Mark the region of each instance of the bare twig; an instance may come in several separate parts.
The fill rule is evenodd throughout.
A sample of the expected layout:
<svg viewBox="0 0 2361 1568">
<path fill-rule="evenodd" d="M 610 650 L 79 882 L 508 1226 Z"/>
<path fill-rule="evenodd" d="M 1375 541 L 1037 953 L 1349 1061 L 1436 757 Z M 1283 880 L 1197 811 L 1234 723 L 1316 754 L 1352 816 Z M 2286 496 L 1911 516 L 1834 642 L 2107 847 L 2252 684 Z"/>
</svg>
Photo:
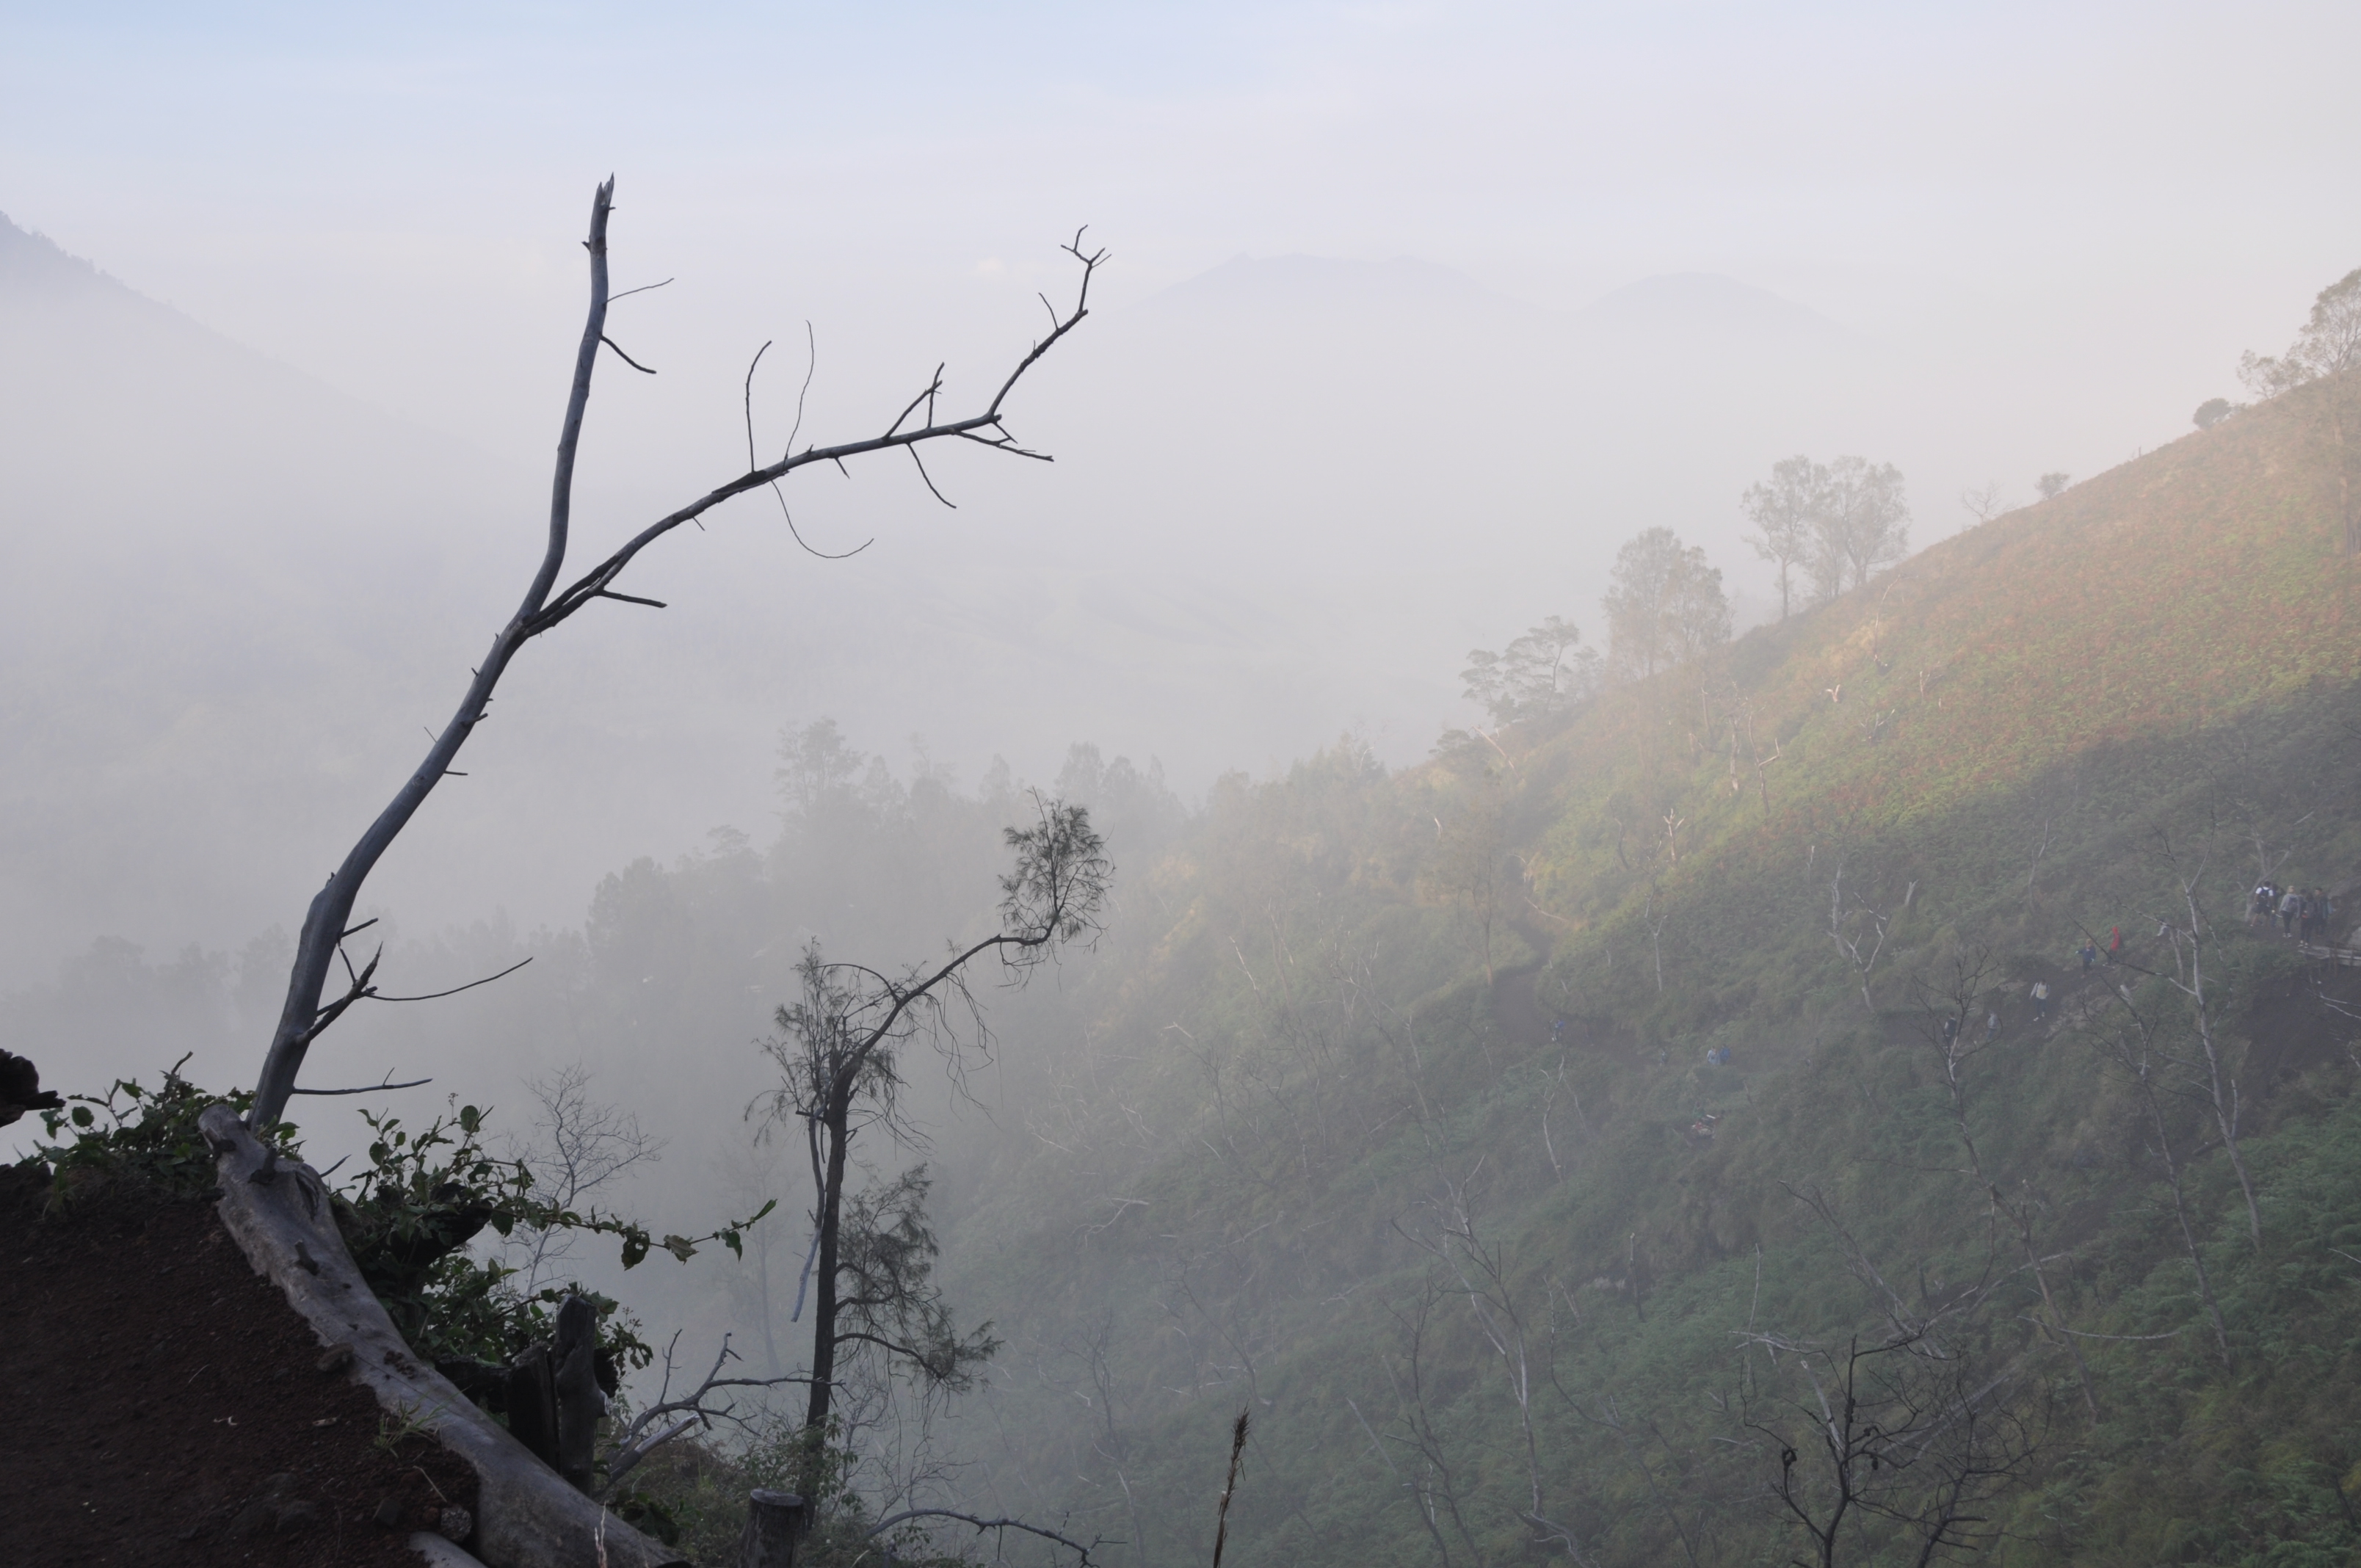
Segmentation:
<svg viewBox="0 0 2361 1568">
<path fill-rule="evenodd" d="M 972 1525 L 979 1534 L 986 1530 L 1014 1529 L 1059 1543 L 1076 1552 L 1080 1564 L 1092 1564 L 1092 1546 L 1105 1544 L 1103 1539 L 1086 1545 L 1054 1530 L 1015 1518 L 986 1519 L 952 1509 L 935 1508 L 904 1509 L 881 1520 L 870 1530 L 864 1539 L 873 1539 L 894 1526 L 917 1519 L 939 1518 L 953 1519 Z"/>
<path fill-rule="evenodd" d="M 386 1080 L 375 1085 L 339 1089 L 317 1089 L 297 1088 L 291 1091 L 295 1094 L 326 1097 L 355 1095 L 405 1089 L 425 1085 L 433 1081 L 430 1078 L 396 1083 L 390 1081 L 390 1071 Z"/>
<path fill-rule="evenodd" d="M 1243 1452 L 1250 1433 L 1251 1424 L 1250 1409 L 1241 1409 L 1234 1423 L 1227 1475 L 1217 1509 L 1217 1529 L 1211 1568 L 1219 1568 L 1225 1545 L 1227 1515 L 1234 1497 Z"/>
</svg>

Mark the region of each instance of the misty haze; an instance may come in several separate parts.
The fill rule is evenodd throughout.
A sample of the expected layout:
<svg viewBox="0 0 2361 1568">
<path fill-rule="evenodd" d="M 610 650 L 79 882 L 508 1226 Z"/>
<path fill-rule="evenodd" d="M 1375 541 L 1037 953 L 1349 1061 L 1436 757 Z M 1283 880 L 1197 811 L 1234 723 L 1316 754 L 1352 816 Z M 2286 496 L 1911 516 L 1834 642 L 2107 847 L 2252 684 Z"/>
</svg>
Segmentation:
<svg viewBox="0 0 2361 1568">
<path fill-rule="evenodd" d="M 0 1563 L 1098 1564 L 2330 1563 L 2361 1555 L 2361 223 L 2345 202 L 2356 18 L 2319 6 L 2013 9 L 1965 14 L 1303 6 L 635 12 L 18 10 L 0 24 Z"/>
</svg>

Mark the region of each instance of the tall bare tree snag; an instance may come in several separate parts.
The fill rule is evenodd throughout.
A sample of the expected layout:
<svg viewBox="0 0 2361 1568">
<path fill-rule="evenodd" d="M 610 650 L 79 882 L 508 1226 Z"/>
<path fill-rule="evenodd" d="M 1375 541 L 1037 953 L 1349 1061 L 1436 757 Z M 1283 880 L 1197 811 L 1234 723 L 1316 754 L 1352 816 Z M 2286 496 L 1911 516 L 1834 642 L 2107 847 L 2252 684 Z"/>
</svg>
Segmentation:
<svg viewBox="0 0 2361 1568">
<path fill-rule="evenodd" d="M 1810 1559 L 1828 1568 L 1856 1555 L 1845 1547 L 1866 1530 L 1894 1537 L 1881 1559 L 1922 1567 L 1988 1548 L 2004 1534 L 1996 1503 L 2032 1465 L 2043 1427 L 2012 1407 L 2005 1376 L 1979 1384 L 1966 1357 L 1934 1346 L 1920 1333 L 1905 1330 L 1872 1347 L 1854 1341 L 1842 1349 L 1772 1340 L 1806 1376 L 1812 1391 L 1779 1414 L 1748 1414 L 1747 1428 L 1777 1448 L 1780 1470 L 1767 1490 L 1808 1541 Z"/>
<path fill-rule="evenodd" d="M 598 351 L 603 344 L 631 363 L 608 335 L 609 279 L 608 230 L 614 190 L 611 178 L 596 190 L 587 241 L 591 290 L 555 457 L 544 555 L 513 616 L 499 631 L 455 712 L 417 768 L 357 840 L 310 905 L 302 927 L 285 1001 L 258 1081 L 249 1124 L 259 1130 L 280 1119 L 312 1042 L 344 1012 L 362 1000 L 383 999 L 374 981 L 375 959 L 363 968 L 344 960 L 350 983 L 343 996 L 324 1006 L 321 1000 L 340 955 L 360 890 L 374 866 L 443 778 L 486 713 L 501 676 L 523 646 L 598 598 L 663 608 L 660 602 L 619 592 L 613 585 L 643 549 L 733 497 L 774 484 L 798 468 L 897 448 L 907 450 L 926 476 L 917 448 L 929 442 L 961 440 L 1037 460 L 1051 459 L 1019 444 L 1005 424 L 1004 405 L 1022 376 L 1087 316 L 1088 288 L 1106 252 L 1082 250 L 1080 231 L 1065 249 L 1082 268 L 1073 305 L 1025 354 L 980 412 L 950 419 L 940 418 L 941 368 L 881 433 L 858 441 L 788 451 L 768 466 L 753 463 L 743 473 L 653 522 L 561 590 L 557 586 L 566 563 L 575 463 Z"/>
<path fill-rule="evenodd" d="M 1949 981 L 1938 987 L 1921 981 L 1920 1034 L 1935 1056 L 1952 1111 L 1956 1135 L 1967 1163 L 1962 1171 L 1982 1189 L 1989 1202 L 1988 1216 L 1995 1236 L 2000 1221 L 2006 1220 L 2042 1301 L 2043 1315 L 2032 1320 L 2049 1342 L 2066 1350 L 2076 1368 L 2085 1403 L 2094 1422 L 2100 1419 L 2095 1380 L 2075 1333 L 2068 1329 L 2050 1286 L 2047 1262 L 2036 1243 L 2035 1225 L 2039 1202 L 2023 1181 L 2019 1182 L 2020 1196 L 2015 1202 L 2004 1197 L 1997 1178 L 1987 1172 L 1969 1123 L 1969 1068 L 1995 1040 L 1989 1028 L 1980 1036 L 1972 1025 L 1995 973 L 1989 950 L 1979 946 L 1953 950 Z M 1834 1216 L 1823 1211 L 1823 1217 L 1835 1228 Z"/>
</svg>

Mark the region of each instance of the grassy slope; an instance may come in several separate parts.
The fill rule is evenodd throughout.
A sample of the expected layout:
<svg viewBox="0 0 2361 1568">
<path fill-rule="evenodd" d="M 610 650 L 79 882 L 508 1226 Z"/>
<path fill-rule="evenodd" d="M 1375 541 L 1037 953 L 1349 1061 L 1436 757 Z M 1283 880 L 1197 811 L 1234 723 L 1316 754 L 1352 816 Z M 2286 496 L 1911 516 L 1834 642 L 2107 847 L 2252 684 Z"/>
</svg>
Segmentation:
<svg viewBox="0 0 2361 1568">
<path fill-rule="evenodd" d="M 2353 1548 L 2338 1482 L 2361 1508 L 2354 1231 L 2361 1120 L 2330 1020 L 2283 949 L 2230 928 L 2219 945 L 2249 1098 L 2246 1128 L 2268 1227 L 2257 1255 L 2221 1155 L 2198 1159 L 2194 1190 L 2238 1360 L 2228 1373 L 2206 1357 L 2189 1277 L 2125 1091 L 2081 1030 L 2033 1027 L 2023 985 L 2041 976 L 2095 1007 L 2065 958 L 2082 929 L 2122 926 L 2141 958 L 2169 885 L 2166 845 L 2224 912 L 2253 872 L 2248 835 L 2296 849 L 2282 875 L 2341 883 L 2361 862 L 2352 772 L 2361 566 L 2336 553 L 2322 398 L 2361 402 L 2361 386 L 2304 390 L 1927 552 L 1868 589 L 1738 644 L 1710 666 L 1619 694 L 1554 733 L 1503 737 L 1514 765 L 1466 756 L 1381 780 L 1342 747 L 1275 784 L 1223 791 L 1196 838 L 1134 883 L 1133 929 L 1088 980 L 1065 1068 L 1010 1084 L 1033 1142 L 969 1185 L 972 1207 L 945 1219 L 958 1297 L 1009 1337 L 999 1388 L 966 1425 L 1001 1502 L 1081 1509 L 1147 1563 L 1195 1561 L 1208 1546 L 1224 1422 L 1250 1402 L 1264 1431 L 1231 1534 L 1236 1561 L 1474 1562 L 1533 1554 L 1525 1442 L 1504 1361 L 1486 1343 L 1456 1273 L 1419 1245 L 1466 1225 L 1498 1265 L 1497 1308 L 1524 1326 L 1545 1508 L 1597 1562 L 1772 1562 L 1791 1550 L 1762 1502 L 1765 1462 L 1728 1408 L 1746 1373 L 1731 1331 L 1747 1322 L 1825 1339 L 1875 1321 L 1872 1299 L 1787 1187 L 1823 1187 L 1887 1277 L 1935 1293 L 1981 1266 L 1990 1212 L 1955 1166 L 1949 1112 L 1909 1019 L 1913 985 L 1964 944 L 1992 948 L 2011 983 L 1991 995 L 2008 1026 L 1971 1085 L 1986 1167 L 2030 1203 L 2067 1321 L 2092 1334 L 2173 1334 L 2164 1341 L 2085 1340 L 2103 1416 L 2090 1420 L 2069 1359 L 2039 1340 L 2021 1290 L 1985 1316 L 1974 1349 L 2029 1414 L 2058 1394 L 2035 1483 L 2016 1496 L 2009 1562 L 2331 1561 Z M 1892 919 L 1867 1006 L 1828 927 L 1837 864 L 1856 936 L 1870 905 Z M 1486 866 L 1527 869 L 1492 887 L 1491 982 L 1477 938 Z M 1683 1133 L 1701 1109 L 1726 1113 L 1709 1146 Z M 1416 1399 L 1406 1353 L 1424 1306 Z"/>
</svg>

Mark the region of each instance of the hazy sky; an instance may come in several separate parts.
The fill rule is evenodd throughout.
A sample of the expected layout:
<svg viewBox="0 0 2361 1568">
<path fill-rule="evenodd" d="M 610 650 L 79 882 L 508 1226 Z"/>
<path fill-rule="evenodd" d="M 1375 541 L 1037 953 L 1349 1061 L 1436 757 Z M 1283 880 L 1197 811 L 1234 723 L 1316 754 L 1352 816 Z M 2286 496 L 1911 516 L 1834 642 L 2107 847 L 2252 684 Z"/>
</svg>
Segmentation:
<svg viewBox="0 0 2361 1568">
<path fill-rule="evenodd" d="M 1054 237 L 1088 220 L 1120 250 L 1108 297 L 1131 298 L 1239 253 L 1427 258 L 1535 302 L 1567 306 L 1655 271 L 1725 271 L 1872 329 L 2004 311 L 2042 338 L 2108 354 L 2176 319 L 2224 352 L 2284 337 L 2290 307 L 2361 257 L 2361 212 L 2348 201 L 2361 8 L 2343 5 L 40 5 L 0 7 L 0 210 L 236 338 L 418 418 L 486 441 L 544 444 L 579 274 L 569 250 L 592 180 L 620 174 L 632 280 L 678 273 L 702 291 L 675 307 L 745 324 L 771 311 L 914 316 L 913 333 L 1041 280 Z"/>
<path fill-rule="evenodd" d="M 0 519 L 81 575 L 15 565 L 17 632 L 79 675 L 0 671 L 20 741 L 0 789 L 56 864 L 0 866 L 5 984 L 105 931 L 226 948 L 295 909 L 443 717 L 528 562 L 584 291 L 578 240 L 594 181 L 617 175 L 616 285 L 678 281 L 618 304 L 614 332 L 663 375 L 601 369 L 576 515 L 585 547 L 611 539 L 743 466 L 740 377 L 764 338 L 782 339 L 757 392 L 765 445 L 784 437 L 807 321 L 820 345 L 807 440 L 871 433 L 943 357 L 962 398 L 1039 329 L 1034 290 L 1071 287 L 1057 245 L 1082 222 L 1115 251 L 1094 321 L 1017 400 L 1017 430 L 1060 452 L 1057 469 L 947 455 L 955 517 L 890 465 L 796 490 L 823 543 L 880 541 L 859 563 L 818 569 L 747 502 L 627 582 L 679 608 L 593 618 L 522 668 L 468 788 L 371 885 L 422 929 L 490 910 L 571 923 L 598 874 L 638 853 L 677 854 L 719 822 L 766 832 L 776 728 L 834 713 L 862 747 L 902 757 L 915 730 L 972 780 L 996 751 L 1041 780 L 1078 739 L 1167 764 L 1192 795 L 1222 769 L 1276 767 L 1355 725 L 1398 763 L 1460 721 L 1463 653 L 1559 612 L 1590 628 L 1615 544 L 1657 521 L 1703 543 L 1759 611 L 1769 579 L 1737 537 L 1743 485 L 1789 452 L 1867 452 L 1908 472 L 1919 544 L 1962 526 L 1960 490 L 1995 479 L 2020 500 L 2045 469 L 2088 476 L 2184 433 L 2201 400 L 2233 393 L 2238 352 L 2282 348 L 2315 291 L 2361 261 L 2361 206 L 2351 201 L 2361 6 L 2191 5 L 195 6 L 0 4 L 0 212 L 242 345 L 477 449 L 370 507 L 238 436 L 273 419 L 219 396 L 223 476 L 186 507 L 173 459 L 102 396 L 69 441 L 0 433 L 0 478 L 44 468 L 62 528 Z M 1570 313 L 1663 274 L 1721 274 L 1818 313 L 1739 352 L 1694 322 L 1677 343 L 1635 316 L 1606 348 Z M 350 672 L 274 653 L 249 691 L 209 674 L 257 626 L 298 637 L 289 606 L 329 607 L 354 630 Z M 284 748 L 329 770 L 302 828 L 250 785 Z M 135 829 L 194 847 L 175 895 L 98 868 L 148 860 Z M 1433 265 L 1345 271 L 1268 262 L 1131 309 L 1241 256 Z M 229 562 L 202 598 L 160 560 Z M 21 340 L 10 396 L 49 397 Z M 155 805 L 206 790 L 207 812 L 167 823 Z M 1804 313 L 1754 294 L 1758 326 Z M 109 740 L 76 740 L 78 714 L 107 718 Z M 186 435 L 160 392 L 145 418 Z M 95 671 L 137 699 L 93 701 Z"/>
</svg>

